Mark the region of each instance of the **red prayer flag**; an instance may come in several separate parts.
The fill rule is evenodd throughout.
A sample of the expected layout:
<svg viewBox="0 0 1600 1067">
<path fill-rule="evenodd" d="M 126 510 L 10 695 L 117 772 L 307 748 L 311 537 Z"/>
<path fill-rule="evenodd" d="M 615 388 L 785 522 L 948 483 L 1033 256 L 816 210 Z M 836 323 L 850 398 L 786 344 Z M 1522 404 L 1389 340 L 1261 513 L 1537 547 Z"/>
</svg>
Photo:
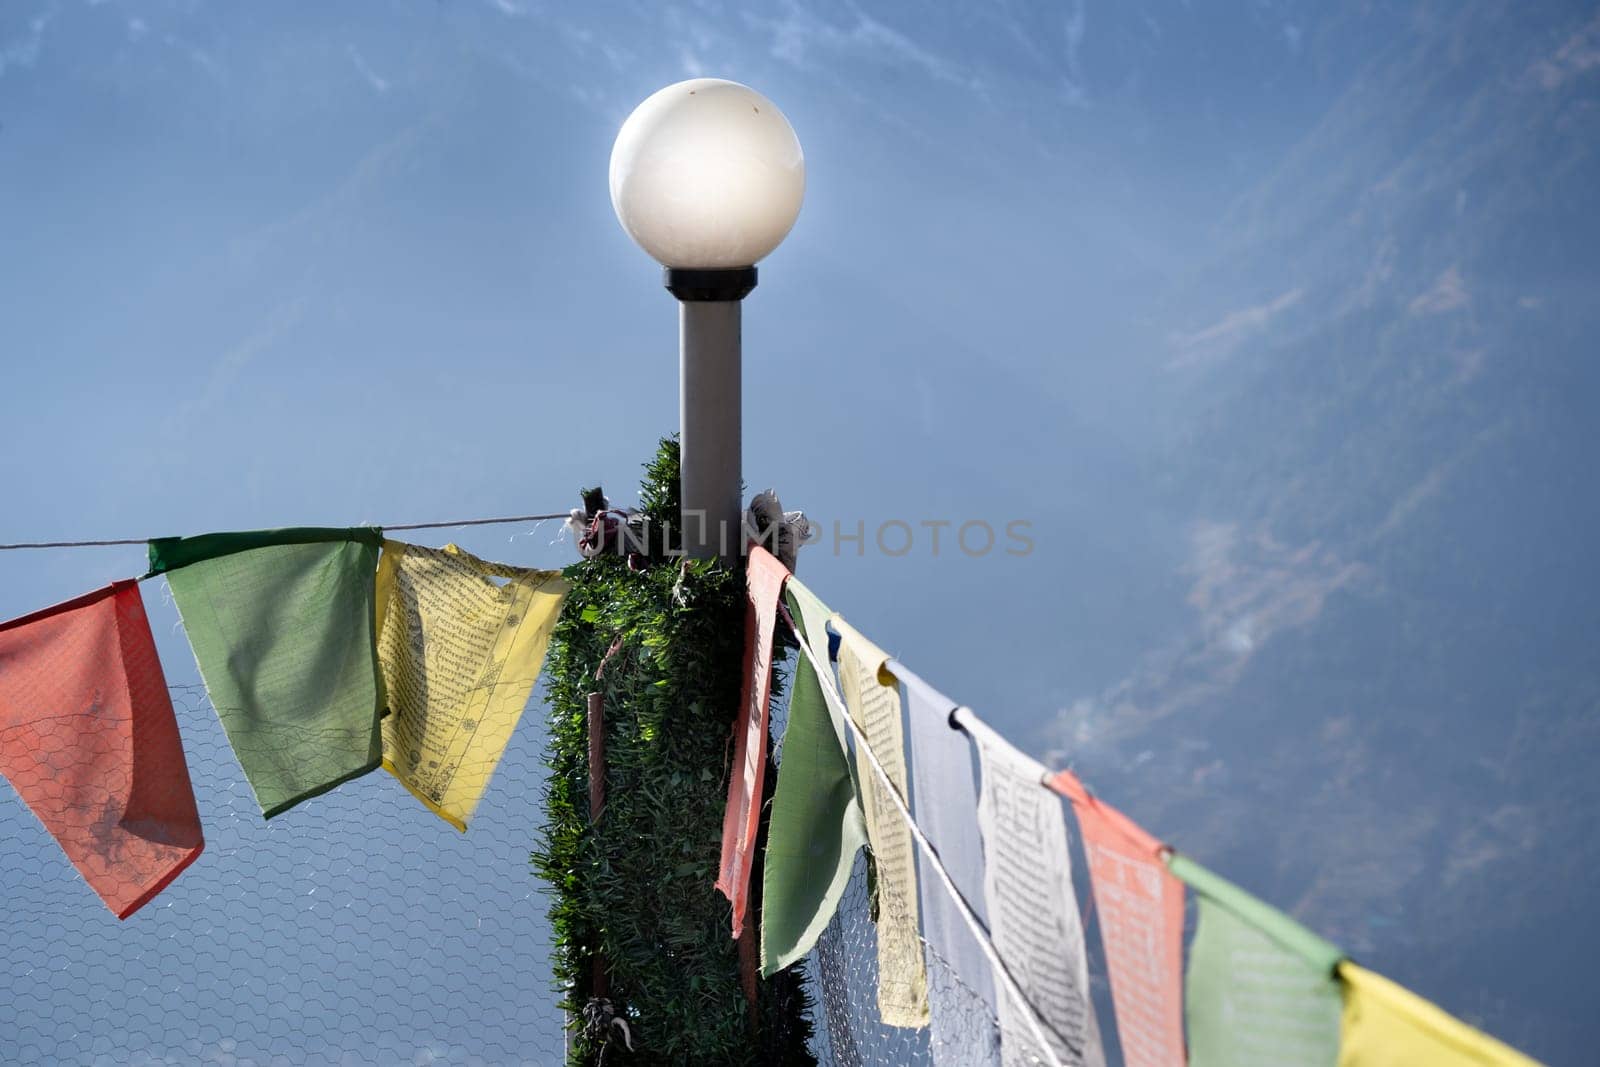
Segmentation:
<svg viewBox="0 0 1600 1067">
<path fill-rule="evenodd" d="M 716 887 L 732 902 L 732 937 L 740 938 L 747 914 L 753 852 L 758 829 L 767 750 L 772 650 L 778 600 L 789 571 L 768 551 L 755 545 L 750 551 L 746 567 L 747 592 L 744 670 L 740 706 L 734 726 L 735 747 L 723 827 L 720 872 Z"/>
<path fill-rule="evenodd" d="M 200 855 L 203 848 L 202 832 L 175 717 L 137 583 L 129 580 L 0 625 L 0 769 L 81 874 L 120 920 L 150 901 Z"/>
<path fill-rule="evenodd" d="M 1061 771 L 1049 783 L 1071 802 L 1080 827 L 1104 945 L 1121 1045 L 1126 1067 L 1181 1067 L 1185 1062 L 1181 966 L 1184 895 L 1183 884 L 1171 875 L 1161 856 L 1165 846 L 1120 812 L 1091 795 L 1070 771 Z"/>
</svg>

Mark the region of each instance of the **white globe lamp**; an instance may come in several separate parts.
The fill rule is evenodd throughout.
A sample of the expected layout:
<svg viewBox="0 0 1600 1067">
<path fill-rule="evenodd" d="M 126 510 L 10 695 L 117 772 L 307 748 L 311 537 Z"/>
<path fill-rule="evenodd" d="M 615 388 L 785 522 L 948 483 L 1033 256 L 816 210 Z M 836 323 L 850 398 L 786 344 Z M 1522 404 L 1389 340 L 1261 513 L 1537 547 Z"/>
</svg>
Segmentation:
<svg viewBox="0 0 1600 1067">
<path fill-rule="evenodd" d="M 805 164 L 799 141 L 784 114 L 766 97 L 743 84 L 715 78 L 697 78 L 668 86 L 645 99 L 625 121 L 615 141 L 610 162 L 610 192 L 613 206 L 625 231 L 664 267 L 723 269 L 751 267 L 777 248 L 796 220 L 805 192 Z"/>
<path fill-rule="evenodd" d="M 758 263 L 780 244 L 795 223 L 804 194 L 805 166 L 800 144 L 786 117 L 769 99 L 745 85 L 721 79 L 699 78 L 665 87 L 644 100 L 623 123 L 610 154 L 609 183 L 613 207 L 626 233 L 664 267 L 664 285 L 680 302 L 680 411 L 681 545 L 693 558 L 735 558 L 744 548 L 741 466 L 741 311 L 743 298 L 756 287 Z"/>
</svg>

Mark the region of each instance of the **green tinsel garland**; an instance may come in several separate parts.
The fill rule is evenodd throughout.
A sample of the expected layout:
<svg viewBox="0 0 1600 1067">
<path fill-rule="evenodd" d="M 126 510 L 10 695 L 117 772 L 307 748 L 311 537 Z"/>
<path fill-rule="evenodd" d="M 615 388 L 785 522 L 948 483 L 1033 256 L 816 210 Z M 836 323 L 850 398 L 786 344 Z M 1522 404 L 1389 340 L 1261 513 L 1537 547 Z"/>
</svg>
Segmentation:
<svg viewBox="0 0 1600 1067">
<path fill-rule="evenodd" d="M 568 1064 L 748 1064 L 809 1064 L 810 1009 L 793 969 L 760 984 L 755 1026 L 740 985 L 737 945 L 730 937 L 728 902 L 714 890 L 731 752 L 730 730 L 740 693 L 745 601 L 743 568 L 667 556 L 662 532 L 678 525 L 678 444 L 669 438 L 646 469 L 640 500 L 651 536 L 643 570 L 631 569 L 624 555 L 607 551 L 567 570 L 572 586 L 548 658 L 550 729 L 545 833 L 531 863 L 550 886 L 553 972 L 565 1008 L 579 1024 L 572 1034 Z M 606 793 L 599 827 L 590 829 L 588 805 L 587 694 L 604 693 L 606 729 Z M 632 1033 L 634 1052 L 627 1052 L 617 1028 L 586 1032 L 580 1024 L 593 992 L 591 962 L 597 950 L 608 965 L 611 1004 Z M 617 641 L 598 684 L 594 673 Z M 767 796 L 775 779 L 769 764 Z"/>
</svg>

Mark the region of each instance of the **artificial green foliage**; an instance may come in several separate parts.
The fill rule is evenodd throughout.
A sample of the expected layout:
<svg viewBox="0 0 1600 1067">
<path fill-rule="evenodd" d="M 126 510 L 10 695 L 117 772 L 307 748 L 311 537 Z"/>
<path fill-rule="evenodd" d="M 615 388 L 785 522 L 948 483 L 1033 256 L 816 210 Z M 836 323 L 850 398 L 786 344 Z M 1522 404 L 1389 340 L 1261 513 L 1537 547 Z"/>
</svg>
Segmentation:
<svg viewBox="0 0 1600 1067">
<path fill-rule="evenodd" d="M 634 556 L 609 551 L 568 569 L 571 590 L 548 659 L 550 726 L 545 832 L 531 862 L 550 885 L 554 977 L 573 1026 L 568 1064 L 811 1064 L 809 1009 L 796 972 L 784 971 L 761 983 L 754 1021 L 740 986 L 737 945 L 730 937 L 730 904 L 715 890 L 733 723 L 740 696 L 744 627 L 744 579 L 740 567 L 672 556 L 679 507 L 677 443 L 667 439 L 647 469 L 641 493 L 647 550 Z M 606 726 L 606 795 L 598 825 L 591 829 L 588 796 L 587 694 L 604 693 Z M 586 1032 L 581 1023 L 593 992 L 592 961 L 597 950 L 607 964 L 611 1005 L 630 1027 L 635 1051 L 627 1052 L 617 1030 Z"/>
</svg>

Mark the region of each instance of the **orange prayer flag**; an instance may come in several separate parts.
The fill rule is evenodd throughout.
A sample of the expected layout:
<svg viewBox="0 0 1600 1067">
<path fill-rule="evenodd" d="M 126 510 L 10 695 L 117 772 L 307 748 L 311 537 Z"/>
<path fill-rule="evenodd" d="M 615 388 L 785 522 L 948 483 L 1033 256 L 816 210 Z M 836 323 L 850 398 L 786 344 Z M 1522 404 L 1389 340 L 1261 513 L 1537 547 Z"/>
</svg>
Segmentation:
<svg viewBox="0 0 1600 1067">
<path fill-rule="evenodd" d="M 750 551 L 746 566 L 747 590 L 744 671 L 740 705 L 734 727 L 735 747 L 723 827 L 720 872 L 716 886 L 732 903 L 732 937 L 740 938 L 746 920 L 753 853 L 758 830 L 767 751 L 772 652 L 778 600 L 789 571 L 766 550 L 756 545 Z"/>
<path fill-rule="evenodd" d="M 1081 831 L 1109 971 L 1113 1001 L 1124 1059 L 1128 1067 L 1176 1067 L 1186 1062 L 1183 1028 L 1182 973 L 1183 885 L 1171 875 L 1162 859 L 1163 844 L 1115 809 L 1092 796 L 1069 770 L 1053 776 L 1049 784 L 1071 802 Z"/>
<path fill-rule="evenodd" d="M 201 827 L 171 702 L 136 582 L 126 581 L 0 625 L 0 769 L 91 887 L 119 918 L 125 919 L 159 893 L 202 853 Z"/>
</svg>

